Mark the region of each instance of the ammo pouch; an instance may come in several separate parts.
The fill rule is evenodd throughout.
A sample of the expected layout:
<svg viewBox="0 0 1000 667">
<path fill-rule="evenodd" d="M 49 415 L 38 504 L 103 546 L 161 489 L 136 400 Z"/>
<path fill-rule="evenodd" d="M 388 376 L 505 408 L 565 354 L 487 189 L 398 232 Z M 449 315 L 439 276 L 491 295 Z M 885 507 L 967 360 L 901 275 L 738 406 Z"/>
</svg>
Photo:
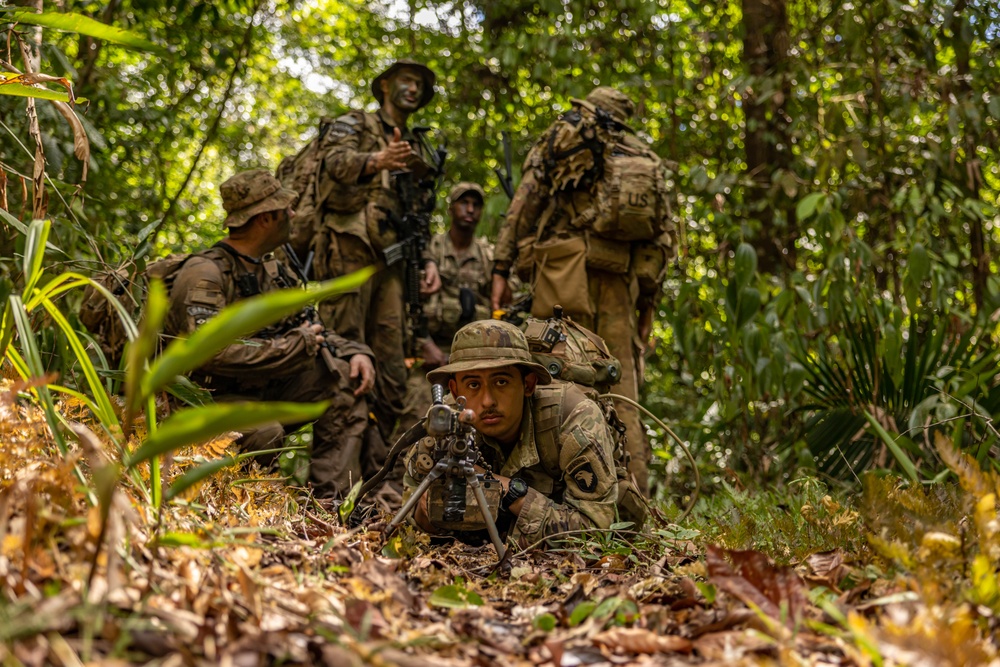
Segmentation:
<svg viewBox="0 0 1000 667">
<path fill-rule="evenodd" d="M 631 260 L 631 244 L 626 241 L 614 241 L 591 234 L 586 235 L 587 250 L 586 261 L 587 267 L 598 270 L 618 274 L 624 274 L 628 272 Z"/>
<path fill-rule="evenodd" d="M 535 283 L 533 295 L 532 316 L 542 318 L 552 317 L 554 305 L 561 305 L 566 313 L 576 317 L 593 316 L 593 309 L 590 301 L 587 274 L 587 240 L 581 236 L 566 238 L 553 238 L 534 245 Z"/>
<path fill-rule="evenodd" d="M 641 243 L 634 246 L 631 260 L 633 272 L 638 282 L 640 293 L 652 293 L 658 290 L 663 280 L 667 265 L 666 251 L 663 247 L 652 244 Z"/>
</svg>

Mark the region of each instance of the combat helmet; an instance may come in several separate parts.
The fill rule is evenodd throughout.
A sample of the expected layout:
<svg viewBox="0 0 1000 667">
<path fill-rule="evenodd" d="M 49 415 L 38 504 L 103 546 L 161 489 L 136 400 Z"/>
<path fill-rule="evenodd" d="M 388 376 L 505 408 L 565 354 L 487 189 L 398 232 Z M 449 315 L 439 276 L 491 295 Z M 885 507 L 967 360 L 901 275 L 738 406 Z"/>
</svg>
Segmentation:
<svg viewBox="0 0 1000 667">
<path fill-rule="evenodd" d="M 500 368 L 505 366 L 516 365 L 536 374 L 540 385 L 550 384 L 552 380 L 550 373 L 544 366 L 534 361 L 524 334 L 516 325 L 499 320 L 481 320 L 465 325 L 454 336 L 449 363 L 429 372 L 426 379 L 434 384 L 445 384 L 453 374 L 464 372 Z"/>
<path fill-rule="evenodd" d="M 416 70 L 422 79 L 424 84 L 418 108 L 422 108 L 430 102 L 434 95 L 434 87 L 436 80 L 436 74 L 426 65 L 410 59 L 398 59 L 371 82 L 371 92 L 381 106 L 384 102 L 384 96 L 380 85 L 383 80 L 387 79 L 401 69 L 409 67 Z"/>
<path fill-rule="evenodd" d="M 632 131 L 628 124 L 635 111 L 635 105 L 629 97 L 617 89 L 607 86 L 600 86 L 593 89 L 583 100 L 577 99 L 571 99 L 573 103 L 587 108 L 593 111 L 598 108 L 609 114 L 614 121 L 624 129 Z"/>
</svg>

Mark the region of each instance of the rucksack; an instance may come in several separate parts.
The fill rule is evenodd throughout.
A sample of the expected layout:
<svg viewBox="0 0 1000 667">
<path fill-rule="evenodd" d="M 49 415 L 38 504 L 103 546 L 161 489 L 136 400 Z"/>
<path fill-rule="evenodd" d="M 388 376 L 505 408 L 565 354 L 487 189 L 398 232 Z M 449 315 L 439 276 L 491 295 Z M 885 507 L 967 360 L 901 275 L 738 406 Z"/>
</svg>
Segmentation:
<svg viewBox="0 0 1000 667">
<path fill-rule="evenodd" d="M 564 190 L 587 189 L 596 186 L 592 205 L 580 212 L 573 221 L 573 226 L 617 242 L 651 240 L 665 232 L 670 213 L 666 187 L 666 177 L 661 159 L 651 150 L 627 134 L 603 111 L 585 102 L 576 102 L 572 110 L 562 115 L 545 136 L 542 165 L 552 193 Z"/>
<path fill-rule="evenodd" d="M 648 515 L 644 501 L 628 474 L 626 463 L 626 427 L 618 416 L 612 397 L 602 397 L 621 380 L 621 363 L 609 351 L 603 338 L 561 314 L 561 309 L 557 307 L 554 317 L 545 320 L 529 317 L 524 320 L 523 327 L 533 361 L 544 366 L 554 378 L 575 384 L 600 407 L 614 440 L 614 457 L 619 486 L 617 504 L 620 520 L 635 523 L 636 530 L 641 527 Z M 557 414 L 537 426 L 536 438 L 556 438 L 555 428 L 562 423 L 561 415 Z"/>
<path fill-rule="evenodd" d="M 171 255 L 166 258 L 155 261 L 142 270 L 132 261 L 122 267 L 94 276 L 93 280 L 109 291 L 132 316 L 133 321 L 138 321 L 145 298 L 145 291 L 150 279 L 160 279 L 165 283 L 168 293 L 179 270 L 192 255 Z M 89 284 L 84 292 L 83 301 L 79 313 L 80 321 L 93 336 L 110 368 L 116 368 L 120 366 L 128 337 L 118 311 L 99 290 Z"/>
<path fill-rule="evenodd" d="M 325 136 L 333 124 L 333 119 L 323 118 L 320 122 L 318 135 L 295 155 L 283 158 L 277 167 L 275 175 L 284 187 L 294 190 L 299 196 L 291 223 L 290 242 L 299 257 L 305 257 L 311 242 L 321 222 L 323 203 L 326 197 L 320 192 L 321 182 L 331 180 L 319 178 L 323 163 L 323 153 L 322 146 Z"/>
</svg>

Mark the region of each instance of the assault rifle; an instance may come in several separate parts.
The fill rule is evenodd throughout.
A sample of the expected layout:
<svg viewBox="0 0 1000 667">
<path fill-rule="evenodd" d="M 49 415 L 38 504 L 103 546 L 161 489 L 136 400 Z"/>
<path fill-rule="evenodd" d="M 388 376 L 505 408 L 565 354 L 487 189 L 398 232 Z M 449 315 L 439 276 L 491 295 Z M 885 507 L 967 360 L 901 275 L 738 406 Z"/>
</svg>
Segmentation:
<svg viewBox="0 0 1000 667">
<path fill-rule="evenodd" d="M 291 244 L 286 242 L 283 247 L 288 263 L 296 274 L 305 289 L 308 284 L 308 274 L 312 259 L 312 251 L 308 254 L 305 265 L 303 265 Z M 320 345 L 320 353 L 330 373 L 339 374 L 335 362 L 335 356 L 331 347 L 325 339 Z M 321 323 L 314 305 L 309 304 L 300 311 L 298 318 L 300 324 L 314 324 Z"/>
<path fill-rule="evenodd" d="M 495 167 L 494 170 L 505 193 L 509 200 L 513 200 L 514 194 L 512 164 L 511 147 L 509 133 L 505 130 L 501 132 L 504 160 L 505 171 L 502 172 L 499 167 Z"/>
<path fill-rule="evenodd" d="M 387 267 L 404 261 L 404 299 L 410 331 L 409 342 L 409 353 L 413 354 L 416 340 L 428 336 L 428 325 L 420 292 L 420 273 L 423 268 L 423 256 L 430 239 L 430 214 L 434 211 L 436 190 L 444 169 L 447 151 L 443 144 L 433 151 L 428 148 L 424 136 L 428 129 L 420 127 L 413 130 L 423 151 L 431 160 L 430 170 L 418 181 L 419 176 L 412 171 L 394 172 L 396 192 L 402 213 L 398 216 L 390 212 L 389 221 L 397 233 L 398 242 L 383 250 Z M 432 178 L 432 185 L 428 187 L 427 181 Z"/>
</svg>

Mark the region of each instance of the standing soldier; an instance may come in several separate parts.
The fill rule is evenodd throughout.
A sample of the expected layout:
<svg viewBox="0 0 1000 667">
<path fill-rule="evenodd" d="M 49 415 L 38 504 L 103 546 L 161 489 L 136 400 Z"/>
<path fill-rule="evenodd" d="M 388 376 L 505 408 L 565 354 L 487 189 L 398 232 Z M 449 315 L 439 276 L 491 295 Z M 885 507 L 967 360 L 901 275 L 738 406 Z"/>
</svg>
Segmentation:
<svg viewBox="0 0 1000 667">
<path fill-rule="evenodd" d="M 537 317 L 551 317 L 554 305 L 561 305 L 565 313 L 603 338 L 622 365 L 622 379 L 616 390 L 634 400 L 638 397 L 642 353 L 652 329 L 653 317 L 668 259 L 673 254 L 674 234 L 666 192 L 666 171 L 661 159 L 627 125 L 634 112 L 634 103 L 619 90 L 598 86 L 584 100 L 572 99 L 572 108 L 547 129 L 531 149 L 523 167 L 523 176 L 502 226 L 496 246 L 491 305 L 495 310 L 511 300 L 508 279 L 513 268 L 532 288 L 532 314 Z M 627 426 L 628 469 L 643 492 L 648 492 L 648 465 L 652 453 L 637 411 L 631 406 L 619 405 L 619 414 Z"/>
<path fill-rule="evenodd" d="M 429 246 L 429 257 L 439 266 L 442 289 L 430 297 L 425 307 L 430 335 L 419 343 L 423 359 L 411 368 L 404 411 L 397 427 L 397 433 L 402 434 L 424 416 L 431 404 L 430 384 L 426 379 L 426 373 L 447 363 L 453 338 L 458 329 L 470 322 L 490 318 L 489 304 L 491 287 L 492 245 L 484 239 L 475 237 L 476 228 L 482 215 L 485 195 L 483 188 L 476 183 L 462 182 L 452 188 L 448 196 L 450 227 L 446 233 L 434 236 Z"/>
<path fill-rule="evenodd" d="M 387 267 L 382 252 L 400 239 L 400 225 L 406 213 L 432 210 L 436 172 L 423 141 L 406 126 L 410 115 L 429 103 L 434 94 L 435 75 L 428 67 L 410 60 L 399 60 L 373 80 L 371 90 L 381 108 L 375 113 L 353 111 L 336 119 L 320 139 L 323 158 L 318 185 L 323 213 L 321 226 L 310 242 L 315 255 L 315 278 L 322 280 L 342 276 L 374 263 L 382 270 L 356 292 L 344 294 L 320 305 L 320 314 L 325 324 L 347 337 L 368 344 L 375 353 L 377 374 L 373 411 L 383 435 L 388 438 L 403 407 L 406 386 L 405 343 L 404 267 L 401 262 Z M 425 296 L 441 287 L 436 264 L 425 257 L 420 259 L 424 272 L 418 289 Z M 403 201 L 403 193 L 417 201 Z"/>
<path fill-rule="evenodd" d="M 332 497 L 346 493 L 354 482 L 378 469 L 385 452 L 365 452 L 371 460 L 363 460 L 364 433 L 369 423 L 366 396 L 375 383 L 371 349 L 325 330 L 319 323 L 289 321 L 230 344 L 192 374 L 192 378 L 211 391 L 216 402 L 241 400 L 311 402 L 331 400 L 330 408 L 314 423 L 310 481 L 317 496 Z M 298 285 L 291 271 L 269 254 L 288 240 L 295 192 L 285 188 L 265 170 L 252 170 L 235 175 L 220 186 L 228 236 L 214 246 L 185 259 L 173 278 L 165 330 L 171 336 L 186 336 L 231 303 L 255 295 Z M 243 451 L 253 452 L 281 448 L 285 429 L 275 422 L 244 433 L 238 442 Z"/>
</svg>

